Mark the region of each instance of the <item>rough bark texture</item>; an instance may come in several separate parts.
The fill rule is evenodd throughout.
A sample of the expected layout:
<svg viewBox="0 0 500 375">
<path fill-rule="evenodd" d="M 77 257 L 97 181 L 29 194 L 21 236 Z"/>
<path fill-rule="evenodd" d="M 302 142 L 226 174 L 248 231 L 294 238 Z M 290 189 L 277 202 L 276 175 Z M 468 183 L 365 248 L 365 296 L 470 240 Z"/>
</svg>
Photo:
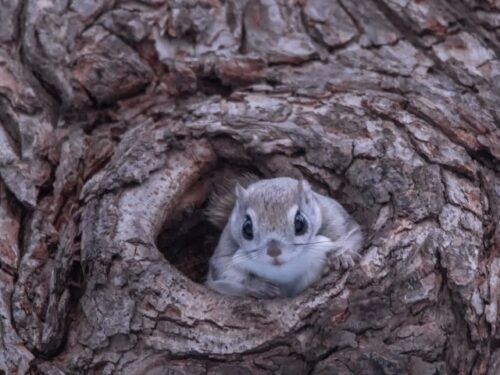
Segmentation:
<svg viewBox="0 0 500 375">
<path fill-rule="evenodd" d="M 11 374 L 355 374 L 500 374 L 499 313 L 500 279 L 500 3 L 495 0 L 172 0 L 109 1 L 105 0 L 0 0 L 0 373 Z M 283 175 L 308 178 L 315 188 L 340 200 L 365 228 L 367 239 L 360 264 L 349 272 L 329 274 L 318 286 L 293 299 L 267 301 L 225 298 L 198 284 L 218 235 L 201 214 L 206 198 L 223 177 L 249 171 L 264 177 Z"/>
</svg>

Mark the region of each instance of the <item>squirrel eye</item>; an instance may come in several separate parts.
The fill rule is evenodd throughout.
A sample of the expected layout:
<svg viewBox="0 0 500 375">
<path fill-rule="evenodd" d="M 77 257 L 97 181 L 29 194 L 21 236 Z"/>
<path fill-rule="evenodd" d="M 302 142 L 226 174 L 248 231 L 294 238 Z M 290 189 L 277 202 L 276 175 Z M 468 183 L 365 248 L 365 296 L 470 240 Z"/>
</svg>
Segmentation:
<svg viewBox="0 0 500 375">
<path fill-rule="evenodd" d="M 300 211 L 297 211 L 294 221 L 295 235 L 299 236 L 305 234 L 307 230 L 307 222 L 305 218 L 301 213 Z"/>
<path fill-rule="evenodd" d="M 249 215 L 246 215 L 243 224 L 242 229 L 242 233 L 243 237 L 247 240 L 252 240 L 253 238 L 253 228 L 252 221 Z"/>
</svg>

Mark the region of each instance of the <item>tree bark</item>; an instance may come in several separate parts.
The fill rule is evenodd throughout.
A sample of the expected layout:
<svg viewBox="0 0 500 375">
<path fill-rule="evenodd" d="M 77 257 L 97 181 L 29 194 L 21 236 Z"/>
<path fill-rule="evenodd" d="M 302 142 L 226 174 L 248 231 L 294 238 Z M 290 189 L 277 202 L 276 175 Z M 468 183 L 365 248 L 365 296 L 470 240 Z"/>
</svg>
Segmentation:
<svg viewBox="0 0 500 375">
<path fill-rule="evenodd" d="M 492 0 L 359 1 L 349 0 L 142 0 L 122 2 L 99 0 L 12 0 L 0 3 L 0 373 L 11 374 L 403 374 L 500 374 L 499 318 L 500 276 L 500 2 Z M 248 172 L 261 177 L 288 176 L 307 178 L 316 190 L 337 198 L 362 225 L 367 237 L 359 265 L 346 272 L 332 272 L 297 298 L 270 300 L 224 297 L 200 284 L 219 234 L 202 215 L 208 196 L 222 179 Z"/>
</svg>

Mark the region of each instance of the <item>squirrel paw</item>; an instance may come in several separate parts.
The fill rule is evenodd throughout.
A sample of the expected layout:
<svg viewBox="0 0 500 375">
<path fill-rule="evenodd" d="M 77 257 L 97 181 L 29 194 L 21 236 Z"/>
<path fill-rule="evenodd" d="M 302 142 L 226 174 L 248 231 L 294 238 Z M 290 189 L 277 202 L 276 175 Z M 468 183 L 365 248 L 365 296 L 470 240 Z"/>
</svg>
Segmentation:
<svg viewBox="0 0 500 375">
<path fill-rule="evenodd" d="M 269 282 L 263 281 L 257 285 L 252 285 L 247 288 L 247 294 L 250 296 L 261 299 L 267 299 L 279 297 L 281 294 L 280 288 L 276 285 Z"/>
<path fill-rule="evenodd" d="M 329 266 L 335 270 L 343 269 L 347 269 L 354 266 L 355 264 L 355 259 L 359 258 L 361 256 L 357 253 L 353 254 L 345 253 L 346 254 L 335 255 L 333 254 L 328 257 L 328 262 Z"/>
</svg>

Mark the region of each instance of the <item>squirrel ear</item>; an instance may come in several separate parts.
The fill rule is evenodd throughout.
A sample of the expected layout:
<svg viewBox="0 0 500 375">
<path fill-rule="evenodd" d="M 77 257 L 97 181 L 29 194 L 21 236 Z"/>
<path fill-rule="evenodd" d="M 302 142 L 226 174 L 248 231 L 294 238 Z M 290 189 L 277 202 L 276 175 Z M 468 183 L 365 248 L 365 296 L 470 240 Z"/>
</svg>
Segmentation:
<svg viewBox="0 0 500 375">
<path fill-rule="evenodd" d="M 248 194 L 246 190 L 238 183 L 237 183 L 235 187 L 235 193 L 238 200 L 244 199 L 246 198 Z"/>
<path fill-rule="evenodd" d="M 298 194 L 299 202 L 303 202 L 307 204 L 309 204 L 310 198 L 311 187 L 309 183 L 305 180 L 301 179 L 298 183 Z"/>
</svg>

